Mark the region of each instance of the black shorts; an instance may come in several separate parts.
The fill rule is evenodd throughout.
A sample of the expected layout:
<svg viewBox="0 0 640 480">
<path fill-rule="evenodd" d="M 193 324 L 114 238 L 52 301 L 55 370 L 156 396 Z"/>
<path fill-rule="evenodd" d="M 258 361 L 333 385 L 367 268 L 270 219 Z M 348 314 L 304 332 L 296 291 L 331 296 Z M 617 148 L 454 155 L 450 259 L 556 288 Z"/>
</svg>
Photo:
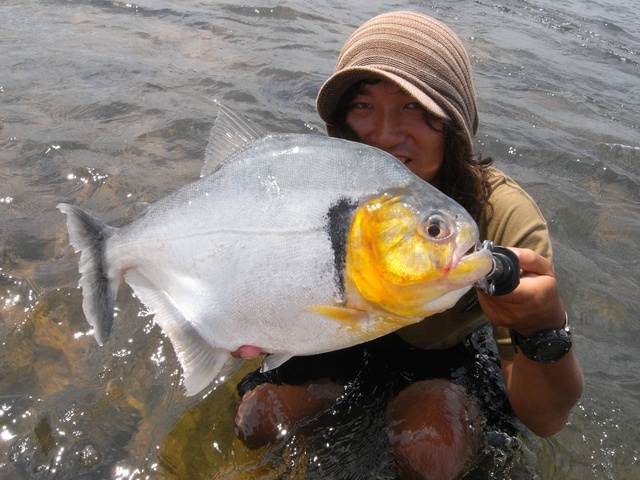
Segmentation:
<svg viewBox="0 0 640 480">
<path fill-rule="evenodd" d="M 247 374 L 236 388 L 241 397 L 248 391 L 263 383 L 285 384 L 294 385 L 323 378 L 329 378 L 363 397 L 374 397 L 384 405 L 409 384 L 417 381 L 438 378 L 447 379 L 463 387 L 477 400 L 489 427 L 514 434 L 518 428 L 517 423 L 506 396 L 498 354 L 491 333 L 489 325 L 481 328 L 455 346 L 444 350 L 426 350 L 410 345 L 394 333 L 369 342 L 342 350 L 312 356 L 294 357 L 276 369 L 263 373 L 257 371 Z"/>
</svg>

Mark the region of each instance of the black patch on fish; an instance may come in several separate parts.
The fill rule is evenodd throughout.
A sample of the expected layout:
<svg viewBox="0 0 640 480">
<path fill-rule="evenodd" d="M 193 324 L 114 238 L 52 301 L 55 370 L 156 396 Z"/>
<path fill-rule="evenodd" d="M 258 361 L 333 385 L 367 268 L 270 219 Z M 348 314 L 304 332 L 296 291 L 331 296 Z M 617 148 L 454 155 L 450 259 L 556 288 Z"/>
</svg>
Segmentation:
<svg viewBox="0 0 640 480">
<path fill-rule="evenodd" d="M 357 209 L 359 204 L 350 199 L 342 197 L 334 204 L 329 209 L 327 213 L 327 223 L 326 228 L 330 238 L 334 257 L 334 270 L 336 277 L 336 284 L 338 285 L 341 297 L 344 297 L 345 292 L 344 275 L 346 256 L 346 242 L 354 211 Z"/>
</svg>

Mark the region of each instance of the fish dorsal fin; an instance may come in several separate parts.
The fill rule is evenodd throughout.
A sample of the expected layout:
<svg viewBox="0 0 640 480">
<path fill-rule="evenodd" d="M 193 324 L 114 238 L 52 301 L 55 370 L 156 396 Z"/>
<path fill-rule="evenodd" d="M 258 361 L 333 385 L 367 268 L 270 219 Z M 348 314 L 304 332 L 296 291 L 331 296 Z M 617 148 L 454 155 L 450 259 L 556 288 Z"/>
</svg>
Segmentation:
<svg viewBox="0 0 640 480">
<path fill-rule="evenodd" d="M 203 167 L 199 177 L 205 177 L 210 175 L 216 171 L 224 160 L 250 143 L 267 135 L 259 127 L 230 108 L 217 102 L 216 103 L 219 107 L 218 115 L 210 134 L 208 144 L 205 150 L 205 158 Z"/>
</svg>

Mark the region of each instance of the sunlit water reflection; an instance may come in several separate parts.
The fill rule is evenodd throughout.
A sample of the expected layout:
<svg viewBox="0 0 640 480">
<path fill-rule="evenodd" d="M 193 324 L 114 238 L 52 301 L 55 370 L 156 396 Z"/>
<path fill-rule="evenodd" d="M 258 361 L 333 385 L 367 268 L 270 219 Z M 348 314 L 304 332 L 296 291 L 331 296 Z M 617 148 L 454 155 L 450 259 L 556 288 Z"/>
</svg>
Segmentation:
<svg viewBox="0 0 640 480">
<path fill-rule="evenodd" d="M 0 464 L 1 478 L 393 478 L 378 417 L 359 414 L 356 388 L 338 406 L 261 451 L 246 450 L 233 433 L 233 418 L 238 401 L 234 378 L 204 398 L 187 399 L 181 392 L 179 367 L 169 343 L 127 287 L 119 291 L 117 324 L 109 343 L 98 347 L 82 314 L 76 259 L 68 244 L 63 216 L 53 206 L 61 201 L 79 204 L 115 227 L 129 223 L 135 202 L 152 202 L 197 177 L 216 109 L 211 99 L 218 98 L 272 132 L 323 132 L 314 110 L 314 98 L 349 33 L 370 16 L 390 8 L 413 8 L 443 19 L 459 33 L 471 54 L 481 114 L 478 148 L 520 181 L 539 203 L 553 234 L 557 273 L 576 333 L 576 350 L 585 370 L 587 388 L 566 429 L 548 441 L 526 436 L 488 454 L 489 461 L 467 478 L 639 479 L 639 348 L 640 141 L 637 113 L 640 109 L 640 31 L 634 1 L 523 1 L 498 4 L 483 1 L 285 2 L 239 6 L 226 2 L 186 2 L 178 0 L 144 0 L 134 4 L 97 0 L 48 2 L 30 0 L 0 4 L 0 48 L 3 74 L 0 78 Z"/>
</svg>

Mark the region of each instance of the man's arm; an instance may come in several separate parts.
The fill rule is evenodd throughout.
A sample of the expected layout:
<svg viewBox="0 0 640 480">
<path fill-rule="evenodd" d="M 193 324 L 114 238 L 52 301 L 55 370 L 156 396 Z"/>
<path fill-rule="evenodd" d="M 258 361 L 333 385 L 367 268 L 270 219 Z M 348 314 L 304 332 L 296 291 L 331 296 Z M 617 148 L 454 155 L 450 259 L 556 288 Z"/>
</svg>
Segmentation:
<svg viewBox="0 0 640 480">
<path fill-rule="evenodd" d="M 503 360 L 502 367 L 510 403 L 519 419 L 536 434 L 542 436 L 550 436 L 561 430 L 565 425 L 571 409 L 579 399 L 583 389 L 583 376 L 579 363 L 571 350 L 559 361 L 551 363 L 542 363 L 527 358 L 519 348 L 513 361 Z M 520 260 L 521 275 L 520 284 L 515 291 L 505 296 L 493 297 L 479 293 L 481 306 L 491 323 L 512 329 L 528 338 L 544 330 L 564 328 L 565 320 L 565 309 L 558 293 L 557 284 L 551 264 L 547 259 L 531 250 L 513 248 Z"/>
</svg>

